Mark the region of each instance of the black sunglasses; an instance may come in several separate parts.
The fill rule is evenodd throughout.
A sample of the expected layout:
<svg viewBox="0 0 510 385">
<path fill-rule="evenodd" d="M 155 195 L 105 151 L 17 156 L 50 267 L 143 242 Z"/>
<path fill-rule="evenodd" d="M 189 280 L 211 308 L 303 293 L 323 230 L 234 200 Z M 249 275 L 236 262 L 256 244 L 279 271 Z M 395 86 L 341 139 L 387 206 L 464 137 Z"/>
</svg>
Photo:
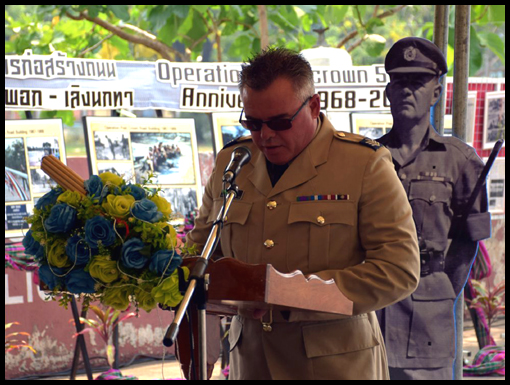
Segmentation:
<svg viewBox="0 0 510 385">
<path fill-rule="evenodd" d="M 243 107 L 239 121 L 242 126 L 247 129 L 251 131 L 260 131 L 264 123 L 271 129 L 275 131 L 282 131 L 290 129 L 292 126 L 292 122 L 303 108 L 309 101 L 312 97 L 311 95 L 301 106 L 297 112 L 289 119 L 282 119 L 280 118 L 267 121 L 260 120 L 256 119 L 251 119 L 245 120 L 241 119 L 244 111 Z"/>
</svg>

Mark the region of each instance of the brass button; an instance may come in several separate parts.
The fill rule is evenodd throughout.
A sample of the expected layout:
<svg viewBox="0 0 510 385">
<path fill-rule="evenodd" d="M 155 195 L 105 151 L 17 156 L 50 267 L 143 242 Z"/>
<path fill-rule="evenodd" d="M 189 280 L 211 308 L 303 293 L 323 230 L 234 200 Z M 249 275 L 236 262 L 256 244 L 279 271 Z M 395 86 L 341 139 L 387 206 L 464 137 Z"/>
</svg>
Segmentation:
<svg viewBox="0 0 510 385">
<path fill-rule="evenodd" d="M 275 201 L 271 201 L 267 203 L 267 208 L 270 210 L 272 210 L 276 208 L 277 206 L 277 202 Z"/>
<path fill-rule="evenodd" d="M 345 137 L 345 133 L 341 132 L 340 133 L 339 131 L 338 136 L 343 137 Z"/>
<path fill-rule="evenodd" d="M 320 216 L 318 217 L 317 218 L 317 223 L 320 223 L 318 224 L 323 225 L 325 222 L 325 218 L 321 216 Z"/>
<path fill-rule="evenodd" d="M 269 249 L 273 248 L 275 244 L 273 240 L 272 240 L 269 239 L 264 242 L 264 246 L 268 249 Z"/>
</svg>

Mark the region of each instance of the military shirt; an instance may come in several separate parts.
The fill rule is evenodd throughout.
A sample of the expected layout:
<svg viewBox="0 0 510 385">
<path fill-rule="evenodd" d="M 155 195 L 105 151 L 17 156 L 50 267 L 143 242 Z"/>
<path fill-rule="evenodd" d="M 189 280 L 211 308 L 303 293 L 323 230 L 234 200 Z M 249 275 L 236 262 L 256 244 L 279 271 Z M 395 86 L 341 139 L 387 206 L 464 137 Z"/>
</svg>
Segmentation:
<svg viewBox="0 0 510 385">
<path fill-rule="evenodd" d="M 394 136 L 391 132 L 377 140 L 390 150 L 397 173 L 406 191 L 413 210 L 413 214 L 422 250 L 436 251 L 443 252 L 447 247 L 449 233 L 455 218 L 461 215 L 461 211 L 468 200 L 471 194 L 484 166 L 483 162 L 477 155 L 474 149 L 455 137 L 440 136 L 430 124 L 419 151 L 410 159 L 404 161 L 394 146 Z M 490 215 L 487 211 L 487 196 L 486 191 L 482 191 L 469 215 L 467 225 L 467 235 L 471 241 L 477 241 L 490 237 Z"/>
<path fill-rule="evenodd" d="M 457 138 L 440 136 L 430 124 L 419 149 L 408 159 L 402 159 L 393 131 L 377 140 L 390 150 L 397 174 L 403 185 L 412 208 L 421 252 L 436 252 L 444 258 L 454 226 L 462 226 L 457 221 L 472 192 L 484 165 L 474 149 Z M 411 368 L 433 368 L 449 366 L 453 360 L 455 345 L 455 335 L 453 313 L 453 304 L 458 293 L 452 285 L 453 280 L 464 282 L 468 276 L 456 277 L 441 271 L 436 271 L 431 274 L 421 277 L 417 290 L 409 297 L 377 313 L 385 339 L 390 367 Z M 487 194 L 484 188 L 476 200 L 465 225 L 461 229 L 461 236 L 464 242 L 476 245 L 476 241 L 490 237 L 490 215 L 487 211 Z M 447 254 L 446 258 L 460 258 Z M 470 256 L 461 256 L 469 260 Z M 426 261 L 422 260 L 422 269 Z M 448 263 L 456 264 L 456 260 Z"/>
</svg>

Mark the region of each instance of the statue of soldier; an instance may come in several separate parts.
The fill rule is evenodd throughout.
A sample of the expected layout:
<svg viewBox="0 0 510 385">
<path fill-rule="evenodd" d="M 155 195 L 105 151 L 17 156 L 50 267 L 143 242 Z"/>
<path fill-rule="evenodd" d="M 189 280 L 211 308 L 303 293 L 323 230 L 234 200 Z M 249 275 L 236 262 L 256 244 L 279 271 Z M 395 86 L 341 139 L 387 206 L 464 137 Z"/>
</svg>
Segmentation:
<svg viewBox="0 0 510 385">
<path fill-rule="evenodd" d="M 454 303 L 465 285 L 480 240 L 490 237 L 491 226 L 490 215 L 487 211 L 487 194 L 485 189 L 480 193 L 464 224 L 459 219 L 472 192 L 484 165 L 473 148 L 457 138 L 440 136 L 430 122 L 430 109 L 439 99 L 442 88 L 438 79 L 447 73 L 447 63 L 441 51 L 432 42 L 421 38 L 409 37 L 400 40 L 393 45 L 386 57 L 385 68 L 390 77 L 386 90 L 394 120 L 392 130 L 378 140 L 390 150 L 397 173 L 405 189 L 412 208 L 420 247 L 421 273 L 419 286 L 411 296 L 377 312 L 386 344 L 391 380 L 410 379 L 445 380 L 452 379 L 455 350 L 455 334 Z"/>
</svg>

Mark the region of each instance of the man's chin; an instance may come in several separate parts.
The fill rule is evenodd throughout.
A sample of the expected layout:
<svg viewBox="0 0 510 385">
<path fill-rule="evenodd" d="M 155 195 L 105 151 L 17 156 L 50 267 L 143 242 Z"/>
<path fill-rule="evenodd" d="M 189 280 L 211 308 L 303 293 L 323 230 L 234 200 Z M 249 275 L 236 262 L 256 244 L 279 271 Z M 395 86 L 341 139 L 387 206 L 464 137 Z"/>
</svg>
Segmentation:
<svg viewBox="0 0 510 385">
<path fill-rule="evenodd" d="M 273 148 L 265 148 L 263 152 L 264 152 L 265 157 L 272 163 L 276 165 L 282 165 L 287 164 L 289 160 L 280 147 L 275 147 Z"/>
</svg>

